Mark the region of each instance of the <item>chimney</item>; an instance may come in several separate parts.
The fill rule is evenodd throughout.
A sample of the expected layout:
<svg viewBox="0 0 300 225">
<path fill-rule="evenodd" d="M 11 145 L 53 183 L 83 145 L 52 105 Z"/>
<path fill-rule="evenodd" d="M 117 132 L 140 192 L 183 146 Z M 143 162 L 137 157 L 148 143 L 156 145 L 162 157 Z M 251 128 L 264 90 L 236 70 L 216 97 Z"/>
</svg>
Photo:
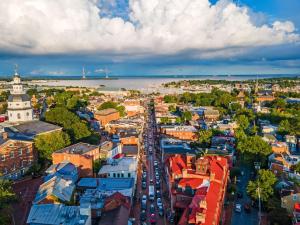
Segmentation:
<svg viewBox="0 0 300 225">
<path fill-rule="evenodd" d="M 2 135 L 3 140 L 9 139 L 8 138 L 8 133 L 7 132 L 3 132 Z"/>
</svg>

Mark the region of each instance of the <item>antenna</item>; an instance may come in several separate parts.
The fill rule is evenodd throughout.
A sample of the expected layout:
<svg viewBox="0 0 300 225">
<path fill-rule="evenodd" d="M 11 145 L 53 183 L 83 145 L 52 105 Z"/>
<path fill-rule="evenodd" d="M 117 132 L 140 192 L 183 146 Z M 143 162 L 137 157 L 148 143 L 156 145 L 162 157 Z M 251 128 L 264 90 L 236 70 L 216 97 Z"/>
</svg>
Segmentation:
<svg viewBox="0 0 300 225">
<path fill-rule="evenodd" d="M 86 74 L 84 66 L 83 65 L 82 74 L 82 79 L 86 79 Z"/>
<path fill-rule="evenodd" d="M 18 75 L 18 64 L 14 64 L 14 67 L 15 75 Z"/>
</svg>

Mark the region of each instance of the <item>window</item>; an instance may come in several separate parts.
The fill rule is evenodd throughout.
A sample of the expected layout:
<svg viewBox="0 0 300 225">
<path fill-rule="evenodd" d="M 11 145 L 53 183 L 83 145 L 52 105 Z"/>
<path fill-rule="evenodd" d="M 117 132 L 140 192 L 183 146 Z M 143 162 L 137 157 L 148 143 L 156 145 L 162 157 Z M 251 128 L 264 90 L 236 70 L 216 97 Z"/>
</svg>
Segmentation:
<svg viewBox="0 0 300 225">
<path fill-rule="evenodd" d="M 21 119 L 21 114 L 19 112 L 17 115 L 18 120 L 19 119 Z"/>
<path fill-rule="evenodd" d="M 113 175 L 114 179 L 116 176 L 116 174 L 114 172 Z"/>
<path fill-rule="evenodd" d="M 29 112 L 27 112 L 26 115 L 29 116 Z"/>
<path fill-rule="evenodd" d="M 16 168 L 16 166 L 14 162 L 12 169 L 14 171 Z"/>
<path fill-rule="evenodd" d="M 117 177 L 120 178 L 120 174 L 118 172 Z"/>
<path fill-rule="evenodd" d="M 124 176 L 123 172 L 121 175 L 122 179 Z"/>
<path fill-rule="evenodd" d="M 128 173 L 128 178 L 132 177 L 131 176 L 131 173 Z"/>
<path fill-rule="evenodd" d="M 1 155 L 1 161 L 5 161 L 5 155 Z"/>
<path fill-rule="evenodd" d="M 8 172 L 7 168 L 5 167 L 3 171 L 3 174 L 7 174 Z"/>
<path fill-rule="evenodd" d="M 10 158 L 14 158 L 14 151 L 11 151 L 10 154 Z"/>
<path fill-rule="evenodd" d="M 18 151 L 20 157 L 22 154 L 22 149 L 20 149 Z"/>
<path fill-rule="evenodd" d="M 31 152 L 29 146 L 26 151 L 27 155 L 31 154 L 29 153 Z"/>
<path fill-rule="evenodd" d="M 293 197 L 293 201 L 297 201 L 297 194 L 294 194 Z"/>
</svg>

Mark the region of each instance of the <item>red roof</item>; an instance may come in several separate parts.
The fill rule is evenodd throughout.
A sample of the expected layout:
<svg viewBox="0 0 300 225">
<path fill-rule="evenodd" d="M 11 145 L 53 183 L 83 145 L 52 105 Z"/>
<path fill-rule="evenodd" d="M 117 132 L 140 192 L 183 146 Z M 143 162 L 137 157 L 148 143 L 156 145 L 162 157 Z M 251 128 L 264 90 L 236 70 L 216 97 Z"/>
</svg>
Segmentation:
<svg viewBox="0 0 300 225">
<path fill-rule="evenodd" d="M 173 156 L 169 158 L 169 162 L 171 173 L 177 175 L 175 174 L 179 175 L 177 174 L 182 174 L 182 169 L 186 169 L 187 168 L 186 165 L 185 161 L 181 155 L 177 155 Z"/>
<path fill-rule="evenodd" d="M 184 178 L 180 180 L 178 184 L 178 186 L 184 188 L 188 186 L 192 188 L 192 189 L 196 189 L 200 187 L 200 186 L 203 182 L 203 179 L 197 178 Z"/>
</svg>

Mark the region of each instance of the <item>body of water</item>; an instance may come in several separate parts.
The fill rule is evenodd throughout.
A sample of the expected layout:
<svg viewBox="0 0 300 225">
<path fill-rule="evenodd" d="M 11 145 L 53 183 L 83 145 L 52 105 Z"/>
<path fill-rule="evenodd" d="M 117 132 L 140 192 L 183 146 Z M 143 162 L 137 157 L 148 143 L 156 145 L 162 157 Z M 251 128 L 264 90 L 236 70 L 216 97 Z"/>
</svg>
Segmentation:
<svg viewBox="0 0 300 225">
<path fill-rule="evenodd" d="M 178 78 L 174 76 L 172 77 L 124 77 L 117 79 L 90 79 L 82 80 L 79 78 L 73 77 L 69 79 L 67 77 L 63 79 L 51 80 L 42 80 L 38 82 L 40 85 L 55 86 L 64 86 L 83 87 L 100 88 L 104 90 L 111 91 L 119 90 L 122 88 L 128 89 L 143 90 L 145 91 L 150 90 L 155 91 L 160 89 L 162 84 L 168 82 L 184 80 L 203 80 L 207 79 L 216 80 L 229 80 L 233 81 L 255 79 L 257 77 L 253 75 L 249 76 L 245 75 L 241 76 L 234 75 L 230 76 L 214 76 L 187 76 Z M 290 77 L 292 77 L 287 75 L 260 75 L 259 79 L 267 78 Z"/>
</svg>

